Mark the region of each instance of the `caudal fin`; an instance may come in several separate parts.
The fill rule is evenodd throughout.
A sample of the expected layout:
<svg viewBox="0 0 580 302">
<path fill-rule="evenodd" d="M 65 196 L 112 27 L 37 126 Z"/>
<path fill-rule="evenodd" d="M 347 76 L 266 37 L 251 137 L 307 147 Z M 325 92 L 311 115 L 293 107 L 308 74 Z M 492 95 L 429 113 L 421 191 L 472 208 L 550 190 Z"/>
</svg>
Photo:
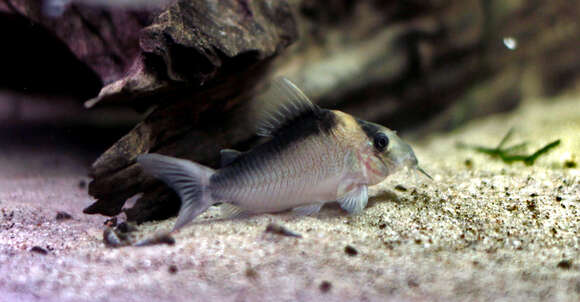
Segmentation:
<svg viewBox="0 0 580 302">
<path fill-rule="evenodd" d="M 210 177 L 215 171 L 212 169 L 191 161 L 157 154 L 144 154 L 137 157 L 138 162 L 146 172 L 166 183 L 170 187 L 181 197 L 181 206 L 178 217 L 173 230 L 177 230 L 187 224 L 213 204 L 208 187 Z"/>
</svg>

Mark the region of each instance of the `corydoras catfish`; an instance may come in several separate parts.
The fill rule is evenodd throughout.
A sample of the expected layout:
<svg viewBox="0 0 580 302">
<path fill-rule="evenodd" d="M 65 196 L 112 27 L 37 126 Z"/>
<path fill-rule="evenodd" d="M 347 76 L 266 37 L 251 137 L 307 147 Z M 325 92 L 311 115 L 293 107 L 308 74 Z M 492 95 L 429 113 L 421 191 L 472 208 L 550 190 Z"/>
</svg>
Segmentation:
<svg viewBox="0 0 580 302">
<path fill-rule="evenodd" d="M 140 155 L 137 159 L 145 171 L 164 182 L 178 193 L 182 203 L 174 230 L 181 228 L 216 203 L 220 203 L 227 215 L 232 216 L 248 213 L 278 212 L 290 209 L 301 215 L 310 215 L 318 212 L 325 203 L 335 201 L 347 212 L 353 214 L 361 212 L 368 203 L 368 186 L 376 184 L 403 167 L 415 168 L 424 173 L 417 165 L 417 160 L 411 147 L 399 138 L 394 131 L 380 125 L 358 119 L 341 111 L 323 109 L 313 103 L 289 80 L 282 78 L 271 83 L 278 100 L 271 100 L 263 111 L 257 133 L 269 137 L 267 141 L 246 152 L 240 152 L 226 149 L 221 151 L 222 167 L 216 170 L 191 161 L 157 154 Z"/>
</svg>

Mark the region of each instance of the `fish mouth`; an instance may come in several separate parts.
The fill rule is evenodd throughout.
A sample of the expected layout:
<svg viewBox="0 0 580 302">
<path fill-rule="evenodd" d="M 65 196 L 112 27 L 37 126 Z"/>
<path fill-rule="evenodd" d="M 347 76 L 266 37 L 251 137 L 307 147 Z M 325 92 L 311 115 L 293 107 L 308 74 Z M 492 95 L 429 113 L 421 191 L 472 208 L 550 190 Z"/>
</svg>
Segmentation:
<svg viewBox="0 0 580 302">
<path fill-rule="evenodd" d="M 418 162 L 414 154 L 406 154 L 406 155 L 398 157 L 397 159 L 393 160 L 394 159 L 389 159 L 390 163 L 395 167 L 396 167 L 396 170 L 400 170 L 404 168 L 409 168 L 416 169 L 418 166 Z"/>
<path fill-rule="evenodd" d="M 400 166 L 410 168 L 418 172 L 431 180 L 433 180 L 433 179 L 423 168 L 418 165 L 418 161 L 414 154 L 402 161 Z"/>
<path fill-rule="evenodd" d="M 407 155 L 397 162 L 398 166 L 397 164 L 398 169 L 402 169 L 404 167 L 408 169 L 412 169 L 417 172 L 418 172 L 424 176 L 431 180 L 433 180 L 433 179 L 423 168 L 418 165 L 418 161 L 412 150 Z"/>
</svg>

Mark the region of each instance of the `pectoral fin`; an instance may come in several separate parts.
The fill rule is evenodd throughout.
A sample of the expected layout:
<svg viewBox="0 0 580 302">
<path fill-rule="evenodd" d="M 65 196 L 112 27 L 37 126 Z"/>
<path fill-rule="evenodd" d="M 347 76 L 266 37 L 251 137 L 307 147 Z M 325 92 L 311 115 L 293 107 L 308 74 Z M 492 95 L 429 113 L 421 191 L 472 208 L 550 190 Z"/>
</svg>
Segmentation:
<svg viewBox="0 0 580 302">
<path fill-rule="evenodd" d="M 294 213 L 301 216 L 305 216 L 312 215 L 318 213 L 323 205 L 323 203 L 314 203 L 316 204 L 311 204 L 294 208 L 292 209 L 293 213 Z"/>
<path fill-rule="evenodd" d="M 366 185 L 358 185 L 340 197 L 337 201 L 341 207 L 345 210 L 350 214 L 355 214 L 359 213 L 366 207 L 368 200 L 368 189 Z"/>
</svg>

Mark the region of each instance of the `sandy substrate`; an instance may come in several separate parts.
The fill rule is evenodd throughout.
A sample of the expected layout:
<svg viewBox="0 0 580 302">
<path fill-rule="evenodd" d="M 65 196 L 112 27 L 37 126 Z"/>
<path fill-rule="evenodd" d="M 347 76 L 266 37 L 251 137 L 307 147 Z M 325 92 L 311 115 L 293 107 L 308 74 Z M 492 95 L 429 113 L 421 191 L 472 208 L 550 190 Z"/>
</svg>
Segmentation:
<svg viewBox="0 0 580 302">
<path fill-rule="evenodd" d="M 264 215 L 233 221 L 215 220 L 220 210 L 213 208 L 198 221 L 175 236 L 176 244 L 171 246 L 108 248 L 102 243 L 105 217 L 82 215 L 82 209 L 93 201 L 79 183 L 85 176 L 87 159 L 60 146 L 47 144 L 4 148 L 0 156 L 0 301 L 27 300 L 58 301 L 345 301 L 357 300 L 364 301 L 537 301 L 541 300 L 580 301 L 580 169 L 563 167 L 567 161 L 580 161 L 580 103 L 578 97 L 563 97 L 550 103 L 530 102 L 515 112 L 475 121 L 450 134 L 431 137 L 412 143 L 422 164 L 434 177 L 434 181 L 402 173 L 373 188 L 370 205 L 361 215 L 349 217 L 335 206 L 328 206 L 313 217 L 294 217 L 288 214 Z M 528 141 L 532 151 L 555 139 L 562 139 L 561 145 L 529 167 L 519 163 L 508 165 L 482 154 L 456 148 L 457 141 L 494 146 L 512 125 L 516 129 L 513 142 Z M 271 221 L 301 234 L 302 238 L 288 237 L 263 232 Z M 170 229 L 174 220 L 140 225 L 139 235 Z M 70 220 L 56 220 L 57 211 L 65 211 L 74 217 Z M 45 249 L 47 254 L 30 251 L 35 245 Z"/>
</svg>

